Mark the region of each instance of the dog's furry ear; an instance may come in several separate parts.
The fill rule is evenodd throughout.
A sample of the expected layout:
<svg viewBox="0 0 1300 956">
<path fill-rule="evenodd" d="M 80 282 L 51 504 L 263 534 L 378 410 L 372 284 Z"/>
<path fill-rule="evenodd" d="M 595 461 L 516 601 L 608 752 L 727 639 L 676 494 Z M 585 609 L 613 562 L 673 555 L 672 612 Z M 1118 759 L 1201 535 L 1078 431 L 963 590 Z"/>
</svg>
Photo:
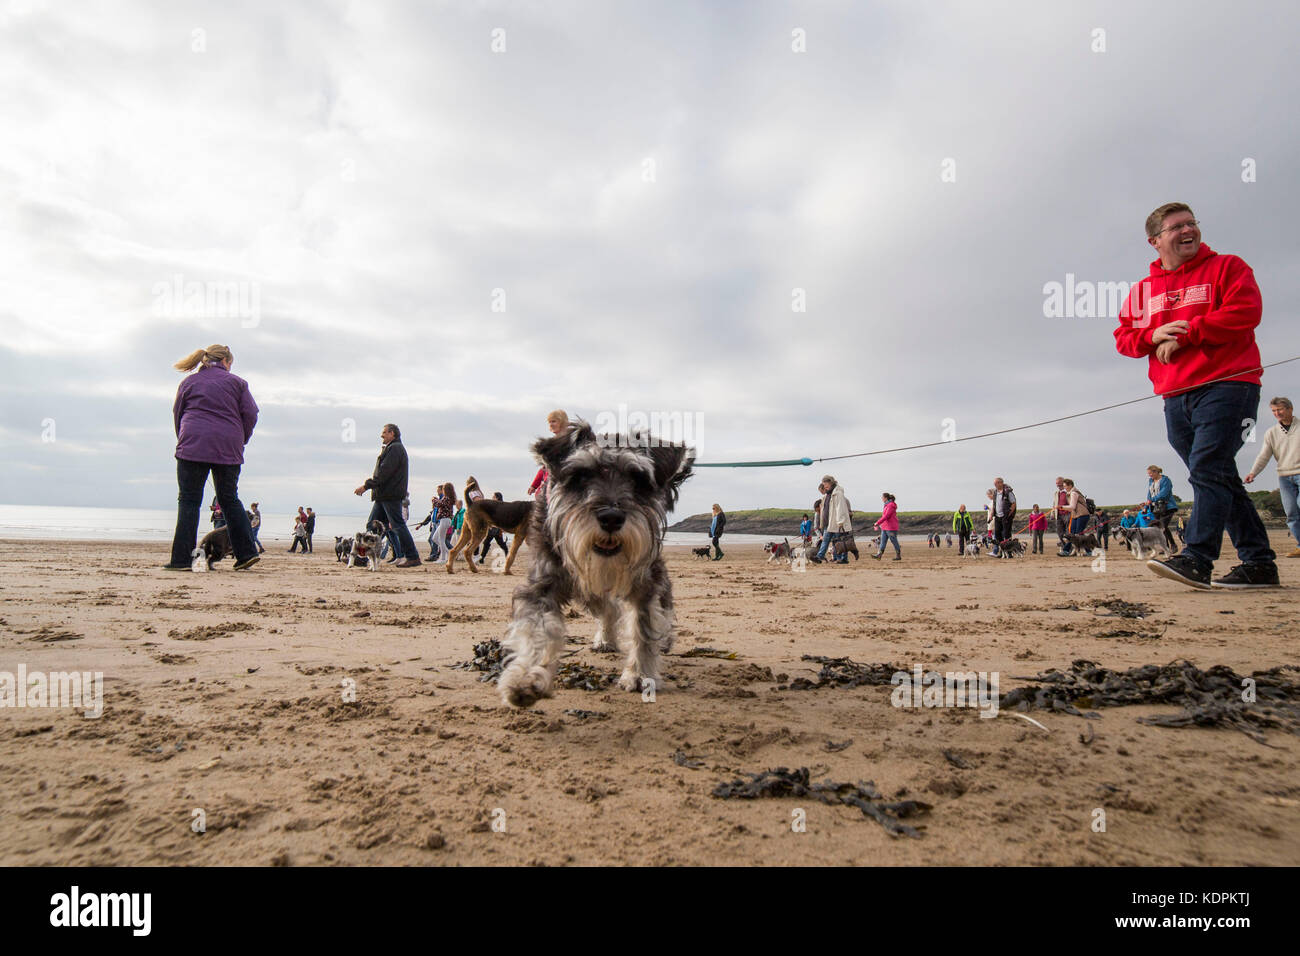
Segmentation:
<svg viewBox="0 0 1300 956">
<path fill-rule="evenodd" d="M 565 460 L 578 448 L 584 445 L 594 443 L 596 439 L 593 431 L 585 420 L 578 419 L 558 435 L 539 439 L 532 444 L 531 450 L 538 463 L 545 467 L 550 474 L 556 474 Z"/>
<path fill-rule="evenodd" d="M 656 444 L 646 450 L 654 463 L 655 482 L 664 495 L 668 511 L 672 511 L 677 502 L 680 485 L 692 475 L 692 467 L 696 457 L 695 449 L 680 445 L 670 445 Z"/>
</svg>

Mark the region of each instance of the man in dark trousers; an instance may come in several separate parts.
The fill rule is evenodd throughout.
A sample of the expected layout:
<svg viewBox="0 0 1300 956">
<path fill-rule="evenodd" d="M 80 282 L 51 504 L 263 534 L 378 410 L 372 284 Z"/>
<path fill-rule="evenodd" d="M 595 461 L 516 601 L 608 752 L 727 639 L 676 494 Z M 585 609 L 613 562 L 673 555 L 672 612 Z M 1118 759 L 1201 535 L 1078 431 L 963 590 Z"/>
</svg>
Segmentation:
<svg viewBox="0 0 1300 956">
<path fill-rule="evenodd" d="M 993 505 L 995 542 L 999 545 L 1010 540 L 1013 536 L 1014 530 L 1014 520 L 1017 507 L 1016 499 L 1012 487 L 1004 483 L 1004 478 L 998 477 L 994 479 L 994 494 Z"/>
<path fill-rule="evenodd" d="M 1148 372 L 1156 393 L 1163 396 L 1168 441 L 1189 469 L 1194 502 L 1182 552 L 1162 561 L 1153 559 L 1146 564 L 1156 574 L 1198 589 L 1222 588 L 1237 589 L 1279 587 L 1278 571 L 1267 533 L 1239 475 L 1235 459 L 1258 415 L 1262 364 L 1254 333 L 1262 317 L 1262 299 L 1252 270 L 1240 257 L 1218 254 L 1202 243 L 1198 222 L 1188 204 L 1170 202 L 1155 209 L 1146 219 L 1146 238 L 1157 254 L 1146 276 L 1135 285 L 1120 313 L 1114 335 L 1119 353 L 1148 360 Z M 1219 556 L 1225 528 L 1242 563 L 1226 575 L 1211 581 L 1212 566 Z"/>
<path fill-rule="evenodd" d="M 305 525 L 307 547 L 307 551 L 310 553 L 314 550 L 312 545 L 316 519 L 313 509 L 307 506 L 306 511 L 307 519 Z"/>
<path fill-rule="evenodd" d="M 353 492 L 359 496 L 369 489 L 374 504 L 366 525 L 378 519 L 388 525 L 396 535 L 399 558 L 393 566 L 401 568 L 421 566 L 421 561 L 409 529 L 403 516 L 402 502 L 407 496 L 409 459 L 400 438 L 400 430 L 395 424 L 386 424 L 381 433 L 383 447 L 378 457 L 373 475 Z"/>
</svg>

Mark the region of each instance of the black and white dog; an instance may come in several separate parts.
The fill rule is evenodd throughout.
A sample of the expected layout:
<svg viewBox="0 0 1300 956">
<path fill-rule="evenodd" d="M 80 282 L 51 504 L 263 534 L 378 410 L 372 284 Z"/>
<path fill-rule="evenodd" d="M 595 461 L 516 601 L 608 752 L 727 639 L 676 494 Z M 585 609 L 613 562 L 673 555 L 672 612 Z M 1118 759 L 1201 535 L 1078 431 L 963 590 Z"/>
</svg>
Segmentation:
<svg viewBox="0 0 1300 956">
<path fill-rule="evenodd" d="M 551 475 L 547 499 L 535 505 L 529 539 L 537 548 L 527 582 L 514 591 L 511 622 L 503 642 L 510 656 L 497 685 L 505 703 L 523 708 L 552 695 L 555 676 L 565 645 L 565 606 L 572 602 L 583 606 L 598 620 L 593 649 L 617 651 L 624 646 L 628 654 L 618 684 L 624 690 L 653 689 L 660 683 L 660 654 L 670 650 L 675 635 L 672 587 L 661 552 L 669 512 L 676 504 L 680 485 L 691 475 L 695 449 L 661 442 L 646 433 L 598 436 L 581 419 L 556 436 L 535 441 L 532 453 Z"/>
<path fill-rule="evenodd" d="M 211 570 L 214 563 L 233 555 L 228 526 L 224 526 L 205 534 L 201 540 L 199 546 L 203 553 L 203 557 L 207 565 L 207 569 Z"/>
<path fill-rule="evenodd" d="M 336 563 L 344 561 L 350 553 L 354 539 L 336 535 L 335 540 Z"/>
<path fill-rule="evenodd" d="M 1098 536 L 1091 531 L 1078 534 L 1067 533 L 1062 537 L 1072 548 L 1071 556 L 1092 556 L 1093 552 L 1098 546 Z"/>
<path fill-rule="evenodd" d="M 999 543 L 999 556 L 1003 558 L 1012 559 L 1016 557 L 1023 556 L 1025 552 L 1025 546 L 1023 542 L 1015 537 Z"/>
</svg>

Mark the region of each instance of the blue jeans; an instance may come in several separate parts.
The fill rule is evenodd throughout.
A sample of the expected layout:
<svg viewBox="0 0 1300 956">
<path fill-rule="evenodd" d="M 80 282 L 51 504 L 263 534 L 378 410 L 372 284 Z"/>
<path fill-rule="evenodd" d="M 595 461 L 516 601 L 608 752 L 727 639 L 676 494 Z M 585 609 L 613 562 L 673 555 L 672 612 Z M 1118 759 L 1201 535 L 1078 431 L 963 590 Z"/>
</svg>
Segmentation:
<svg viewBox="0 0 1300 956">
<path fill-rule="evenodd" d="M 388 536 L 393 546 L 393 550 L 399 560 L 403 558 L 412 558 L 418 561 L 419 557 L 414 541 L 402 513 L 402 500 L 375 501 L 366 523 L 368 527 L 376 518 L 389 526 Z"/>
<path fill-rule="evenodd" d="M 1292 535 L 1300 546 L 1300 506 L 1297 501 L 1300 497 L 1300 475 L 1282 476 L 1278 475 L 1279 490 L 1287 520 L 1288 527 Z"/>
<path fill-rule="evenodd" d="M 1222 538 L 1225 528 L 1243 564 L 1273 564 L 1276 556 L 1270 548 L 1266 531 L 1238 473 L 1235 456 L 1244 443 L 1244 434 L 1257 417 L 1260 385 L 1242 382 L 1223 382 L 1198 388 L 1181 395 L 1166 398 L 1164 406 L 1169 443 L 1189 469 L 1193 495 L 1193 507 L 1186 527 L 1184 553 L 1207 571 L 1220 554 Z"/>
<path fill-rule="evenodd" d="M 901 550 L 896 531 L 880 529 L 881 536 L 879 553 L 883 555 L 886 549 L 888 542 L 892 539 L 896 554 L 901 555 Z"/>
<path fill-rule="evenodd" d="M 824 560 L 828 548 L 832 545 L 834 540 L 839 536 L 839 532 L 831 532 L 827 531 L 823 533 L 822 542 L 816 556 L 817 560 Z"/>
<path fill-rule="evenodd" d="M 218 502 L 227 518 L 228 531 L 236 561 L 242 561 L 257 554 L 252 539 L 252 530 L 243 507 L 238 498 L 237 487 L 241 466 L 203 463 L 177 459 L 178 513 L 170 563 L 174 566 L 190 566 L 197 543 L 197 534 L 204 489 L 210 472 Z"/>
</svg>

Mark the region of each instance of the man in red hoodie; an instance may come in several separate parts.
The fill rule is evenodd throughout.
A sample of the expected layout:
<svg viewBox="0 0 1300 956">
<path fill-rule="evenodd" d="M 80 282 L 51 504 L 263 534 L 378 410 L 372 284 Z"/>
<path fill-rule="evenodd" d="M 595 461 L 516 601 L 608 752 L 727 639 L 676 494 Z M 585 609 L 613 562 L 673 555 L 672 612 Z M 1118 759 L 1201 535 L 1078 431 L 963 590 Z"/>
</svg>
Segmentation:
<svg viewBox="0 0 1300 956">
<path fill-rule="evenodd" d="M 1254 334 L 1262 313 L 1261 296 L 1251 268 L 1239 257 L 1218 254 L 1202 243 L 1198 224 L 1188 204 L 1170 203 L 1157 207 L 1145 221 L 1148 241 L 1158 254 L 1147 276 L 1133 287 L 1114 334 L 1119 353 L 1135 358 L 1148 357 L 1150 379 L 1164 403 L 1168 439 L 1189 470 L 1194 499 L 1183 552 L 1164 561 L 1150 560 L 1147 566 L 1157 574 L 1199 589 L 1279 587 L 1275 558 L 1262 523 L 1240 479 L 1235 458 L 1257 417 L 1262 363 Z M 1210 574 L 1219 555 L 1225 527 L 1242 563 L 1211 583 Z"/>
</svg>

